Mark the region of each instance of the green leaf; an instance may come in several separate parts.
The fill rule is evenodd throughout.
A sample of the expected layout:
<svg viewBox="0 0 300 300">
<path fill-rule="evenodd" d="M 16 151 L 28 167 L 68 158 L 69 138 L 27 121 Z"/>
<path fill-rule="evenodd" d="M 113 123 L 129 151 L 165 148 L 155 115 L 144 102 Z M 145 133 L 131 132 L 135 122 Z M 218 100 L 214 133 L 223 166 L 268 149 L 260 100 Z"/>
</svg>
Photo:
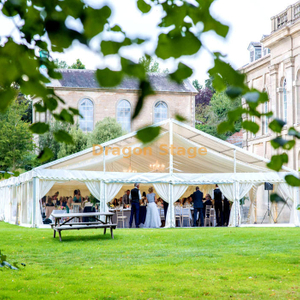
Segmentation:
<svg viewBox="0 0 300 300">
<path fill-rule="evenodd" d="M 112 31 L 118 32 L 122 32 L 122 30 L 120 26 L 118 25 L 116 25 L 111 28 L 109 29 Z"/>
<path fill-rule="evenodd" d="M 184 79 L 186 79 L 190 77 L 193 73 L 193 70 L 189 67 L 186 65 L 182 63 L 179 63 L 176 71 L 170 74 L 170 78 L 178 83 L 182 83 Z"/>
<path fill-rule="evenodd" d="M 140 83 L 139 88 L 140 92 L 133 116 L 132 115 L 132 119 L 134 119 L 137 117 L 141 110 L 143 106 L 144 100 L 147 96 L 154 94 L 154 92 L 150 83 L 146 80 L 142 80 Z"/>
<path fill-rule="evenodd" d="M 38 134 L 42 134 L 48 131 L 49 131 L 49 125 L 45 123 L 41 122 L 37 122 L 37 123 L 32 124 L 29 128 L 32 132 Z"/>
<path fill-rule="evenodd" d="M 175 119 L 181 122 L 185 122 L 188 120 L 186 118 L 178 114 L 176 114 L 175 117 Z"/>
<path fill-rule="evenodd" d="M 275 171 L 279 172 L 282 168 L 283 164 L 289 163 L 288 162 L 288 155 L 285 153 L 284 153 L 280 155 L 274 155 L 271 157 L 271 161 L 267 164 L 267 167 Z"/>
<path fill-rule="evenodd" d="M 236 121 L 240 120 L 240 119 L 242 115 L 243 114 L 247 112 L 247 110 L 242 108 L 243 107 L 239 107 L 233 110 L 228 112 L 228 120 L 232 122 L 236 122 Z"/>
<path fill-rule="evenodd" d="M 299 139 L 300 139 L 300 132 L 298 132 L 294 127 L 290 127 L 292 128 L 289 128 L 288 135 L 293 136 Z"/>
<path fill-rule="evenodd" d="M 210 75 L 213 79 L 212 84 L 213 82 L 213 86 L 216 90 L 221 92 L 227 88 L 227 86 L 232 86 L 236 88 L 241 88 L 244 90 L 249 88 L 244 85 L 245 78 L 245 74 L 243 74 L 237 71 L 228 63 L 224 61 L 220 58 L 220 56 L 215 54 L 214 67 L 212 68 L 208 71 Z"/>
<path fill-rule="evenodd" d="M 274 203 L 286 203 L 286 201 L 277 194 L 275 193 L 273 194 L 271 194 L 270 199 L 271 202 Z"/>
<path fill-rule="evenodd" d="M 69 107 L 69 110 L 75 115 L 80 115 L 79 110 L 71 107 Z"/>
<path fill-rule="evenodd" d="M 147 4 L 144 0 L 138 0 L 137 2 L 137 6 L 140 11 L 145 14 L 146 13 L 148 13 L 151 9 L 151 5 Z"/>
<path fill-rule="evenodd" d="M 39 154 L 37 158 L 40 162 L 41 163 L 43 163 L 49 160 L 53 157 L 53 152 L 47 147 L 45 147 Z"/>
<path fill-rule="evenodd" d="M 277 148 L 281 147 L 286 150 L 291 150 L 295 145 L 295 141 L 293 140 L 288 140 L 281 138 L 283 137 L 278 137 L 272 140 L 271 139 L 271 144 L 274 149 L 279 149 Z"/>
<path fill-rule="evenodd" d="M 35 103 L 37 104 L 34 104 L 36 112 L 46 112 L 47 111 L 47 107 L 43 106 L 39 103 Z"/>
<path fill-rule="evenodd" d="M 131 45 L 131 42 L 129 38 L 125 38 L 123 42 L 108 41 L 104 40 L 101 43 L 101 50 L 104 56 L 113 54 L 117 54 L 119 51 L 121 47 L 127 46 Z"/>
<path fill-rule="evenodd" d="M 17 90 L 12 88 L 7 88 L 9 89 L 3 89 L 5 90 L 0 89 L 0 112 L 4 112 L 12 102 L 15 98 L 17 95 Z"/>
<path fill-rule="evenodd" d="M 235 130 L 235 128 L 232 122 L 228 121 L 224 121 L 220 123 L 217 128 L 217 132 L 220 134 L 222 134 L 228 132 L 234 132 Z"/>
<path fill-rule="evenodd" d="M 185 55 L 192 55 L 196 53 L 200 50 L 202 44 L 198 38 L 193 34 L 188 31 L 184 34 L 186 35 L 182 37 L 181 33 L 171 31 L 167 34 L 163 33 L 159 35 L 157 47 L 155 53 L 159 58 L 166 59 L 173 57 L 178 58 Z"/>
<path fill-rule="evenodd" d="M 122 81 L 124 73 L 121 71 L 113 71 L 107 68 L 103 69 L 98 69 L 96 72 L 96 76 L 99 83 L 101 87 L 115 87 L 119 85 Z"/>
<path fill-rule="evenodd" d="M 71 135 L 67 132 L 63 130 L 59 130 L 53 133 L 53 134 L 56 141 L 65 143 L 66 144 L 73 144 L 73 139 Z"/>
<path fill-rule="evenodd" d="M 255 103 L 258 102 L 260 96 L 259 92 L 250 92 L 246 93 L 243 97 L 248 103 L 251 102 Z"/>
<path fill-rule="evenodd" d="M 259 125 L 254 122 L 246 120 L 247 121 L 243 121 L 242 124 L 242 126 L 244 129 L 249 131 L 255 134 L 259 131 Z"/>
<path fill-rule="evenodd" d="M 137 132 L 137 138 L 145 144 L 149 143 L 155 139 L 160 133 L 161 127 L 157 126 L 153 127 L 150 127 L 142 129 Z"/>
<path fill-rule="evenodd" d="M 103 6 L 103 7 L 99 9 L 95 9 L 91 7 L 87 7 L 85 10 L 86 15 L 85 16 L 83 23 L 86 37 L 91 38 L 98 34 L 104 30 L 104 26 L 108 23 L 108 19 L 111 15 L 111 9 L 107 6 Z"/>
<path fill-rule="evenodd" d="M 300 186 L 300 179 L 296 177 L 293 175 L 286 175 L 285 178 L 286 182 L 291 186 L 296 187 Z"/>
<path fill-rule="evenodd" d="M 242 94 L 243 90 L 241 87 L 237 87 L 231 86 L 227 88 L 226 93 L 229 98 L 234 99 L 238 97 Z"/>
<path fill-rule="evenodd" d="M 282 129 L 286 124 L 287 123 L 282 120 L 278 119 L 274 119 L 269 125 L 269 127 L 272 131 L 277 133 L 281 133 Z"/>
</svg>

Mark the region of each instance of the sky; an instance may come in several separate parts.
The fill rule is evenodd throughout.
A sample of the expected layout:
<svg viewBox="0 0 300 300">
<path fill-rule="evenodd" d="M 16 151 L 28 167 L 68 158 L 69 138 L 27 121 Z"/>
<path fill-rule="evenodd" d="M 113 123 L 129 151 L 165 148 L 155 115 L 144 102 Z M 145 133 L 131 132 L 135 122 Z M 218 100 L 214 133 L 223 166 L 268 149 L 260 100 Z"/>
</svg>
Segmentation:
<svg viewBox="0 0 300 300">
<path fill-rule="evenodd" d="M 271 17 L 278 14 L 290 5 L 295 3 L 296 0 L 216 0 L 212 6 L 211 12 L 215 18 L 230 26 L 229 34 L 226 40 L 217 38 L 214 33 L 206 33 L 204 36 L 204 42 L 209 49 L 220 52 L 227 55 L 227 59 L 235 68 L 239 68 L 249 62 L 249 55 L 247 48 L 251 41 L 259 41 L 264 34 L 270 34 L 271 30 Z M 156 41 L 154 37 L 158 31 L 157 25 L 161 15 L 161 11 L 152 9 L 148 14 L 142 14 L 136 9 L 136 0 L 109 0 L 108 4 L 114 8 L 113 12 L 112 21 L 118 23 L 130 36 L 134 37 L 137 35 L 149 38 L 150 41 L 141 49 L 137 48 L 122 51 L 122 54 L 131 59 L 137 62 L 145 50 L 149 55 L 153 55 Z M 88 69 L 102 68 L 107 66 L 113 69 L 118 69 L 118 59 L 114 57 L 104 58 L 96 54 L 99 49 L 100 38 L 95 38 L 92 42 L 93 52 L 75 42 L 69 50 L 62 54 L 53 54 L 53 58 L 58 58 L 72 64 L 78 57 Z M 201 54 L 182 60 L 188 65 L 193 68 L 194 72 L 191 79 L 198 79 L 202 84 L 208 76 L 207 71 L 212 65 L 212 60 L 209 54 L 204 50 L 199 53 Z M 0 36 L 10 33 L 13 27 L 12 23 L 0 14 Z M 175 68 L 177 63 L 172 59 L 166 62 L 160 61 L 161 68 L 167 68 L 171 71 Z M 102 6 L 105 1 L 93 0 L 85 0 L 91 4 Z M 70 24 L 77 26 L 75 22 L 70 19 Z"/>
</svg>

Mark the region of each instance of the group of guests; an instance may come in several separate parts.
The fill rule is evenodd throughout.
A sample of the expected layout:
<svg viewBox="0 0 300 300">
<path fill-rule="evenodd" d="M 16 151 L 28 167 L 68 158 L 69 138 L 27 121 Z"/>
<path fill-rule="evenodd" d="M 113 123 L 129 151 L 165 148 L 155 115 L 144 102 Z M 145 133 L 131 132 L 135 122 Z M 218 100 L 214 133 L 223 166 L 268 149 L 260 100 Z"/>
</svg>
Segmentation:
<svg viewBox="0 0 300 300">
<path fill-rule="evenodd" d="M 215 210 L 216 218 L 216 222 L 218 227 L 223 226 L 228 226 L 229 222 L 230 212 L 230 204 L 228 200 L 222 193 L 217 184 L 213 192 L 214 194 L 214 201 L 208 193 L 203 199 L 203 193 L 199 189 L 199 187 L 196 187 L 196 191 L 191 196 L 193 200 L 194 211 L 193 226 L 197 226 L 200 220 L 200 226 L 204 226 L 204 219 L 206 211 L 206 206 L 212 206 Z"/>
<path fill-rule="evenodd" d="M 147 228 L 156 228 L 161 227 L 161 221 L 157 206 L 161 204 L 164 208 L 165 220 L 168 208 L 168 203 L 162 200 L 163 199 L 158 200 L 155 193 L 153 191 L 153 187 L 149 187 L 148 194 L 144 192 L 142 196 L 139 188 L 139 184 L 135 182 L 133 190 L 127 190 L 125 194 L 119 200 L 119 202 L 112 202 L 119 205 L 124 205 L 131 204 L 131 213 L 129 223 L 129 227 L 131 228 L 135 220 L 135 225 L 138 229 L 140 226 L 139 214 L 140 206 L 147 204 L 147 213 L 145 222 L 142 227 Z M 207 194 L 203 198 L 203 193 L 197 186 L 195 192 L 188 197 L 178 201 L 174 204 L 192 207 L 193 205 L 194 211 L 193 222 L 193 226 L 204 226 L 204 220 L 206 208 L 208 206 L 215 209 L 217 226 L 228 226 L 230 210 L 230 204 L 226 197 L 224 197 L 217 184 L 213 192 L 214 194 L 214 199 L 212 199 L 211 195 Z"/>
<path fill-rule="evenodd" d="M 59 198 L 59 192 L 57 192 L 52 196 L 44 197 L 42 200 L 42 206 L 44 207 L 48 207 L 48 206 L 52 207 L 59 206 L 64 207 L 66 210 L 68 214 L 71 209 L 73 209 L 73 203 L 77 203 L 80 204 L 81 208 L 83 209 L 87 203 L 90 203 L 90 200 L 88 196 L 83 197 L 82 198 L 81 193 L 79 189 L 74 191 L 74 196 L 60 196 Z"/>
</svg>

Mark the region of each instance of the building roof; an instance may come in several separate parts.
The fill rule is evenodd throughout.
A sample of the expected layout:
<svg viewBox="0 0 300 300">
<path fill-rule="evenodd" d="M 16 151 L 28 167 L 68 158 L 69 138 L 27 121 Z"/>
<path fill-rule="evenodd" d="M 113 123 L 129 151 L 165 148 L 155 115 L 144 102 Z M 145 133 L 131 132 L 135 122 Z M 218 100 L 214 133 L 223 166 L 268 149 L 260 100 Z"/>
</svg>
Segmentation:
<svg viewBox="0 0 300 300">
<path fill-rule="evenodd" d="M 235 133 L 229 137 L 228 138 L 226 141 L 231 144 L 233 144 L 237 146 L 242 147 L 243 138 L 243 134 L 242 130 L 240 131 Z"/>
<path fill-rule="evenodd" d="M 262 46 L 260 42 L 250 42 L 250 43 L 247 49 L 250 50 L 251 46 L 256 47 L 261 47 Z"/>
<path fill-rule="evenodd" d="M 50 87 L 80 88 L 91 89 L 98 89 L 105 88 L 100 86 L 96 78 L 95 74 L 96 70 L 76 69 L 61 69 L 57 70 L 62 74 L 62 79 L 57 80 L 53 80 L 47 85 Z M 189 80 L 185 80 L 183 83 L 179 84 L 171 80 L 167 74 L 154 73 L 150 73 L 146 76 L 148 76 L 150 82 L 155 91 L 160 92 L 170 92 L 193 93 L 198 93 L 194 87 Z M 126 77 L 119 86 L 111 89 L 130 90 L 139 90 L 138 79 Z"/>
</svg>

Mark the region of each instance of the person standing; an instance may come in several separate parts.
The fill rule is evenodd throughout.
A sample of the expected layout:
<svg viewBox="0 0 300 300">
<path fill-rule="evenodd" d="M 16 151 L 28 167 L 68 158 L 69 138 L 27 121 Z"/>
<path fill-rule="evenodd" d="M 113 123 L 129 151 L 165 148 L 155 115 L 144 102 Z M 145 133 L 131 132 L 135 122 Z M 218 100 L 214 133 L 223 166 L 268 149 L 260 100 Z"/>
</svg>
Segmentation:
<svg viewBox="0 0 300 300">
<path fill-rule="evenodd" d="M 127 190 L 125 194 L 123 196 L 123 200 L 122 198 L 123 205 L 128 205 L 130 202 L 129 198 L 130 192 L 130 190 Z"/>
<path fill-rule="evenodd" d="M 161 227 L 161 221 L 159 213 L 156 205 L 157 199 L 155 194 L 153 191 L 153 187 L 150 187 L 148 191 L 150 192 L 146 195 L 146 196 L 148 204 L 147 209 L 146 220 L 144 226 L 146 228 L 157 228 Z"/>
<path fill-rule="evenodd" d="M 218 187 L 218 185 L 216 185 L 216 189 L 214 191 L 214 203 L 216 216 L 217 226 L 223 226 L 223 222 L 224 222 L 223 218 L 222 199 L 222 193 Z"/>
<path fill-rule="evenodd" d="M 193 226 L 196 227 L 197 225 L 197 215 L 199 211 L 200 219 L 200 225 L 201 227 L 204 226 L 203 209 L 203 194 L 199 189 L 199 187 L 196 187 L 196 191 L 194 192 L 192 196 L 194 205 L 194 222 Z"/>
<path fill-rule="evenodd" d="M 132 189 L 130 193 L 129 198 L 131 202 L 131 214 L 129 224 L 130 229 L 132 227 L 133 219 L 134 215 L 135 217 L 135 222 L 136 228 L 139 228 L 139 216 L 140 202 L 141 196 L 138 183 L 135 183 L 134 185 L 134 189 Z"/>
<path fill-rule="evenodd" d="M 169 205 L 169 203 L 163 200 L 164 215 L 165 219 L 165 225 L 166 223 L 166 218 Z"/>
<path fill-rule="evenodd" d="M 226 226 L 230 225 L 229 224 L 230 210 L 230 204 L 227 198 L 225 196 L 223 201 L 224 205 L 224 221 L 223 225 Z"/>
</svg>

